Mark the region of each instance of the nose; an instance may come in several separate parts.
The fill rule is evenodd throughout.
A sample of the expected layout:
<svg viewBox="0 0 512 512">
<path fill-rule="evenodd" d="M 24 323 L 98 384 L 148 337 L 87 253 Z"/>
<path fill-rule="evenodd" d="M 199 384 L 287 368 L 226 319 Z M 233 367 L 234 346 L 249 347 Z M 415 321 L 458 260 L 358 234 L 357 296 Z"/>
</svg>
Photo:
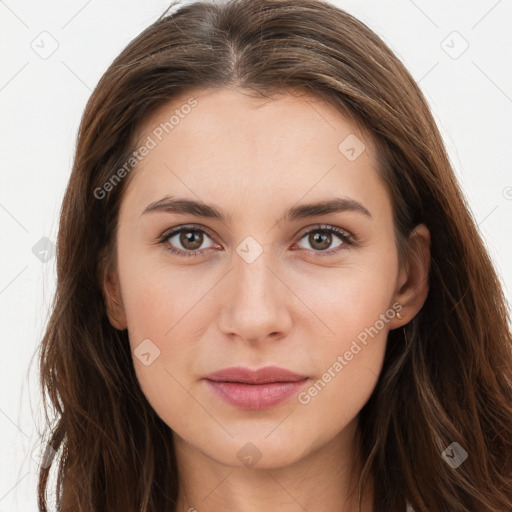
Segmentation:
<svg viewBox="0 0 512 512">
<path fill-rule="evenodd" d="M 233 268 L 224 283 L 222 305 L 219 317 L 219 327 L 222 332 L 234 339 L 244 340 L 250 343 L 257 343 L 267 338 L 275 340 L 284 337 L 290 331 L 292 322 L 290 312 L 293 294 L 275 268 L 276 262 L 270 249 L 266 247 L 261 254 L 252 262 L 248 262 L 235 253 L 233 259 Z"/>
</svg>

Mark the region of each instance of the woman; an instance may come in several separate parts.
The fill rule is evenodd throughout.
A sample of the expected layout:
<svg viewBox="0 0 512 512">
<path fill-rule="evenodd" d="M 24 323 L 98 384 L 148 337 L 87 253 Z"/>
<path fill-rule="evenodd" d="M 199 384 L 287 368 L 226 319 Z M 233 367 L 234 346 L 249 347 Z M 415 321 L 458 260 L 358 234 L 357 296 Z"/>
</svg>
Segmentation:
<svg viewBox="0 0 512 512">
<path fill-rule="evenodd" d="M 234 0 L 222 3 L 193 3 L 163 16 L 131 42 L 105 73 L 86 107 L 80 129 L 74 166 L 62 208 L 58 245 L 58 284 L 53 312 L 41 349 L 41 383 L 58 415 L 48 438 L 48 448 L 61 453 L 57 481 L 61 511 L 196 511 L 239 510 L 400 512 L 404 511 L 509 511 L 512 506 L 512 342 L 504 295 L 490 259 L 458 185 L 425 98 L 403 65 L 375 33 L 345 12 L 321 1 Z M 43 511 L 51 466 L 40 468 L 39 509 Z"/>
</svg>

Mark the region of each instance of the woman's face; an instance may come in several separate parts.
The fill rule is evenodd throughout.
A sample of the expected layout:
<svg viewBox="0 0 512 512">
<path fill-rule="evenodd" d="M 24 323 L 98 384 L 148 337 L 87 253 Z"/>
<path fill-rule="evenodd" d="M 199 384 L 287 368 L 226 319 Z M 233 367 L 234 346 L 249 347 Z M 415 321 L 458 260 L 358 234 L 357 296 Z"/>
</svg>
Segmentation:
<svg viewBox="0 0 512 512">
<path fill-rule="evenodd" d="M 408 278 L 398 267 L 390 196 L 377 174 L 373 144 L 332 107 L 313 97 L 284 95 L 271 99 L 255 99 L 237 90 L 203 91 L 181 98 L 157 112 L 143 127 L 135 167 L 119 211 L 117 273 L 110 291 L 118 294 L 122 308 L 108 313 L 115 327 L 128 329 L 136 373 L 145 396 L 160 417 L 174 432 L 176 440 L 223 464 L 275 467 L 289 464 L 336 440 L 357 423 L 357 415 L 374 390 L 382 366 L 388 331 L 407 322 L 407 297 L 403 297 L 402 322 L 396 318 L 400 288 Z M 254 371 L 271 365 L 297 374 L 293 379 L 280 371 L 260 374 L 258 382 L 248 373 L 215 376 L 211 373 L 238 366 Z"/>
</svg>

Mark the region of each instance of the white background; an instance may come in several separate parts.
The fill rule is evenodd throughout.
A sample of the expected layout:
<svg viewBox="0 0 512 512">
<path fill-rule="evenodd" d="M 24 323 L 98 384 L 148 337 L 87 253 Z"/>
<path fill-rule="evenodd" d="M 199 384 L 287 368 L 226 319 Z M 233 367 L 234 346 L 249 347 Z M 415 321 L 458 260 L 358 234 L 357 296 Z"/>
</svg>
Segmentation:
<svg viewBox="0 0 512 512">
<path fill-rule="evenodd" d="M 30 454 L 38 439 L 37 427 L 40 416 L 36 350 L 48 319 L 48 310 L 55 288 L 55 258 L 48 253 L 49 261 L 43 263 L 31 250 L 44 237 L 56 242 L 59 209 L 70 172 L 79 120 L 91 91 L 110 63 L 132 38 L 159 16 L 168 5 L 164 0 L 127 1 L 72 0 L 68 1 L 0 0 L 0 173 L 0 226 L 1 230 L 0 301 L 2 348 L 0 363 L 0 512 L 36 511 L 36 488 L 37 466 Z M 443 136 L 456 172 L 501 278 L 509 301 L 512 288 L 512 247 L 510 226 L 512 218 L 512 0 L 429 0 L 397 0 L 392 3 L 379 0 L 353 0 L 332 2 L 357 17 L 380 35 L 396 53 L 419 83 L 430 104 Z M 45 59 L 35 52 L 48 51 L 58 44 L 56 51 Z M 469 48 L 457 58 L 453 58 L 463 47 L 465 39 Z"/>
</svg>

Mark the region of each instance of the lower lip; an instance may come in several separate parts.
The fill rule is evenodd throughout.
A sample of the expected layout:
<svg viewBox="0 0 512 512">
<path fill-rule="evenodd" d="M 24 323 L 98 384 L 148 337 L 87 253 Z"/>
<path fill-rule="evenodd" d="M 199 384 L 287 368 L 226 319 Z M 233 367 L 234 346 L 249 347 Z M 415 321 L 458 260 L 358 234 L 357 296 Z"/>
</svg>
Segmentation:
<svg viewBox="0 0 512 512">
<path fill-rule="evenodd" d="M 222 399 L 226 402 L 238 408 L 257 410 L 265 409 L 274 406 L 283 402 L 298 391 L 310 379 L 305 379 L 298 381 L 279 382 L 260 384 L 247 384 L 235 382 L 222 382 L 205 379 L 212 390 Z"/>
</svg>

